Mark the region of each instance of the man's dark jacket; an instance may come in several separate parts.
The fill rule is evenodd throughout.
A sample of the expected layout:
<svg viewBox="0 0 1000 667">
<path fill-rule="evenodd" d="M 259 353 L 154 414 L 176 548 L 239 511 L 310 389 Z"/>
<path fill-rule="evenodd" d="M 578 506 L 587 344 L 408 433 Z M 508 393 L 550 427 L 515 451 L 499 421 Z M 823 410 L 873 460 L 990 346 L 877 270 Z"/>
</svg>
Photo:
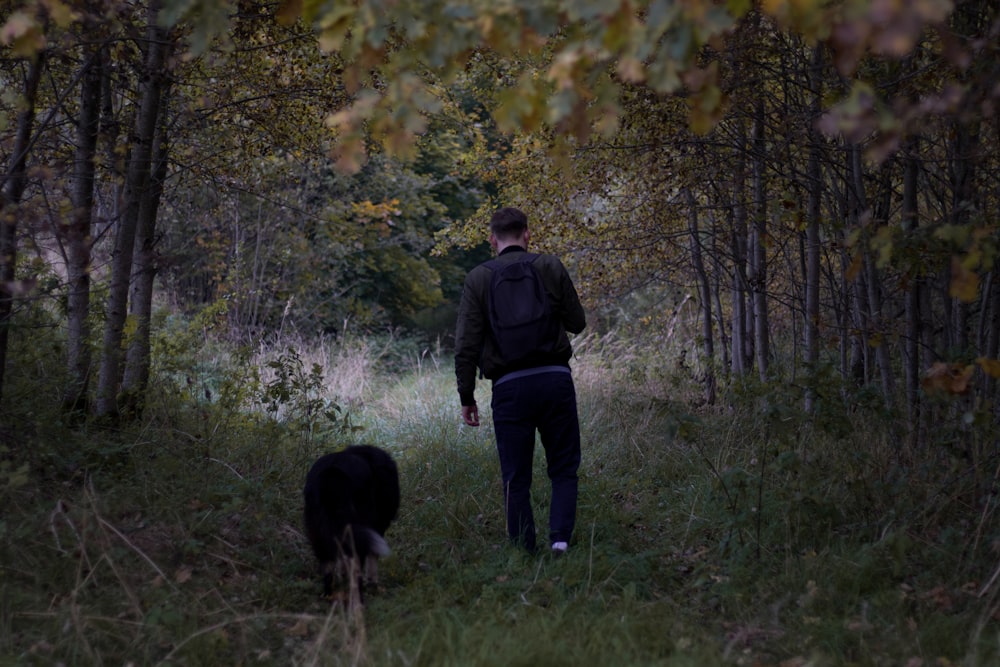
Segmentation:
<svg viewBox="0 0 1000 667">
<path fill-rule="evenodd" d="M 483 377 L 495 381 L 512 371 L 551 365 L 567 366 L 573 352 L 566 332 L 579 333 L 585 328 L 585 313 L 569 274 L 560 260 L 556 256 L 541 254 L 533 264 L 545 286 L 553 315 L 560 322 L 559 339 L 552 353 L 534 355 L 515 366 L 504 366 L 489 324 L 488 303 L 492 269 L 484 262 L 467 273 L 457 318 L 455 368 L 461 405 L 468 406 L 475 404 L 474 395 L 477 367 L 481 370 Z M 510 245 L 499 254 L 500 260 L 512 262 L 524 256 L 525 249 Z"/>
</svg>

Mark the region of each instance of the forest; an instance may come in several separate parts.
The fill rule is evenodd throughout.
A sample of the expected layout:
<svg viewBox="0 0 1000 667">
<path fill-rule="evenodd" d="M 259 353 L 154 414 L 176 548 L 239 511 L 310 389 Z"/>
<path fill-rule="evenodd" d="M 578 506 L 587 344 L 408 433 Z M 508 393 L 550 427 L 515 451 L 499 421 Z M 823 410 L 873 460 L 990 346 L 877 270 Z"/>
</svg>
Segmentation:
<svg viewBox="0 0 1000 667">
<path fill-rule="evenodd" d="M 1000 401 L 1000 290 L 996 212 L 1000 198 L 1000 7 L 988 0 L 354 0 L 12 0 L 0 4 L 0 659 L 11 664 L 264 664 L 989 665 L 1000 659 Z M 588 311 L 588 328 L 573 339 L 586 455 L 576 552 L 557 564 L 505 549 L 492 433 L 460 428 L 450 348 L 464 275 L 490 256 L 486 221 L 506 204 L 528 212 L 534 248 L 563 258 Z M 301 482 L 312 458 L 354 442 L 382 444 L 399 459 L 405 500 L 380 588 L 364 606 L 320 599 L 301 523 Z M 539 467 L 535 502 L 546 503 Z"/>
</svg>

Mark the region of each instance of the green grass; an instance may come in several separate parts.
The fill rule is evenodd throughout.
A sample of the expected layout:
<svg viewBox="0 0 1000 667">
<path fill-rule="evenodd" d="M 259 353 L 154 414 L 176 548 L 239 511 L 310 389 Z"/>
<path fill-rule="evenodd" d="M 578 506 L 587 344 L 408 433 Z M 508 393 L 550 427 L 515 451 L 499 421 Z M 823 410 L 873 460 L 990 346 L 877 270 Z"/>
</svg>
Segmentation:
<svg viewBox="0 0 1000 667">
<path fill-rule="evenodd" d="M 352 361 L 343 368 L 365 368 L 365 390 L 345 398 L 346 377 L 324 385 L 303 381 L 282 409 L 287 421 L 232 407 L 257 389 L 244 373 L 238 390 L 213 377 L 214 398 L 161 383 L 143 421 L 116 432 L 67 426 L 36 399 L 6 411 L 0 463 L 0 664 L 275 665 L 786 665 L 991 665 L 1000 660 L 1000 582 L 995 578 L 1000 541 L 993 484 L 996 456 L 974 470 L 942 449 L 901 454 L 890 421 L 865 411 L 841 411 L 832 428 L 797 417 L 784 390 L 754 388 L 715 409 L 695 408 L 699 389 L 635 354 L 610 353 L 591 342 L 576 365 L 584 446 L 577 533 L 566 557 L 529 556 L 505 544 L 499 478 L 485 387 L 478 396 L 487 422 L 477 430 L 461 426 L 450 363 L 426 356 L 407 373 L 373 374 L 373 364 Z M 363 608 L 325 601 L 301 524 L 301 484 L 310 463 L 319 454 L 358 440 L 386 447 L 396 455 L 402 477 L 403 508 L 387 537 L 394 552 L 382 561 L 380 583 Z M 539 450 L 534 495 L 540 534 L 546 531 L 548 491 Z M 331 425 L 313 417 L 318 396 L 351 408 Z"/>
</svg>

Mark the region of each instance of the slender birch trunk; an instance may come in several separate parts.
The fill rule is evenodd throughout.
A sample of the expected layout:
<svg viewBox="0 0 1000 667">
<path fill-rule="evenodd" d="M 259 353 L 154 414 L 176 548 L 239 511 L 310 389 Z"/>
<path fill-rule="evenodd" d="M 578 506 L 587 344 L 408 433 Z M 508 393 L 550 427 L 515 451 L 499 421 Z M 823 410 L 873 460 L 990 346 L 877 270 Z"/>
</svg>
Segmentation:
<svg viewBox="0 0 1000 667">
<path fill-rule="evenodd" d="M 924 282 L 919 265 L 910 275 L 905 305 L 906 328 L 907 332 L 904 359 L 907 411 L 914 437 L 918 439 L 921 410 L 920 371 L 920 345 L 923 335 L 921 313 L 921 293 Z M 903 157 L 904 163 L 901 219 L 904 232 L 908 234 L 914 233 L 919 225 L 917 200 L 919 175 L 919 138 L 908 139 Z"/>
<path fill-rule="evenodd" d="M 114 421 L 118 419 L 118 397 L 123 357 L 122 346 L 132 272 L 134 247 L 142 200 L 148 195 L 152 149 L 159 114 L 168 46 L 165 30 L 157 25 L 158 3 L 154 2 L 150 5 L 147 35 L 147 48 L 140 105 L 135 121 L 131 153 L 126 173 L 123 195 L 125 208 L 118 225 L 112 257 L 112 273 L 108 297 L 95 411 L 97 417 Z"/>
<path fill-rule="evenodd" d="M 122 385 L 122 392 L 126 411 L 133 417 L 140 417 L 145 406 L 145 397 L 150 375 L 150 362 L 152 303 L 157 266 L 155 244 L 156 221 L 164 183 L 167 174 L 168 150 L 166 124 L 162 119 L 166 108 L 169 89 L 169 84 L 164 91 L 161 103 L 161 120 L 158 124 L 151 158 L 152 164 L 149 184 L 140 206 L 135 245 L 134 283 L 129 304 L 130 313 L 135 321 L 135 332 L 129 342 Z"/>
<path fill-rule="evenodd" d="M 105 48 L 99 45 L 90 52 L 83 66 L 79 115 L 72 187 L 73 216 L 63 231 L 67 248 L 67 357 L 68 383 L 63 396 L 64 407 L 68 412 L 86 414 L 92 362 L 90 347 L 90 272 L 96 165 L 95 161 L 101 117 L 101 95 L 105 72 Z"/>
<path fill-rule="evenodd" d="M 711 287 L 703 258 L 701 233 L 699 229 L 697 202 L 689 189 L 685 189 L 684 194 L 688 210 L 689 231 L 692 262 L 698 284 L 700 306 L 702 323 L 704 379 L 704 396 L 707 404 L 714 405 L 716 398 L 716 380 L 714 372 L 714 339 L 712 319 L 712 296 Z"/>
<path fill-rule="evenodd" d="M 748 371 L 752 357 L 752 344 L 749 338 L 748 322 L 751 322 L 747 300 L 749 291 L 747 273 L 748 238 L 747 223 L 747 210 L 745 202 L 746 182 L 746 145 L 744 125 L 740 123 L 740 139 L 734 165 L 731 210 L 732 225 L 731 242 L 731 250 L 733 258 L 732 300 L 731 370 L 734 376 L 742 376 Z"/>
<path fill-rule="evenodd" d="M 811 380 L 805 396 L 805 411 L 810 412 L 814 411 L 816 394 L 815 386 L 818 372 L 820 340 L 820 234 L 821 200 L 822 192 L 821 155 L 822 146 L 818 131 L 811 125 L 808 135 L 809 141 L 809 153 L 807 167 L 808 194 L 805 263 L 805 333 L 806 361 Z M 817 119 L 822 109 L 822 80 L 821 71 L 823 64 L 822 47 L 816 46 L 814 51 L 809 80 L 812 91 L 811 112 L 813 119 Z"/>
<path fill-rule="evenodd" d="M 753 225 L 751 230 L 749 282 L 753 301 L 754 335 L 754 350 L 759 376 L 762 382 L 767 382 L 770 353 L 766 253 L 767 217 L 766 181 L 764 157 L 766 150 L 764 107 L 763 97 L 758 96 L 755 105 L 752 135 L 753 154 L 752 161 L 752 178 L 754 213 Z"/>
</svg>

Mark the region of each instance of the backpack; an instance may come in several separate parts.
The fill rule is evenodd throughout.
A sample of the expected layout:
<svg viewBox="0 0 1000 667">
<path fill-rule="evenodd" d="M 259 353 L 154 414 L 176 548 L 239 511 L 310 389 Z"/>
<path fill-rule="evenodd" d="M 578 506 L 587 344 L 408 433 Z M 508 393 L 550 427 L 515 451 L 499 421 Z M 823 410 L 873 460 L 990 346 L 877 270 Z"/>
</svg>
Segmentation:
<svg viewBox="0 0 1000 667">
<path fill-rule="evenodd" d="M 538 254 L 528 254 L 512 262 L 495 259 L 486 264 L 492 269 L 488 308 L 489 321 L 504 365 L 509 365 L 524 361 L 535 354 L 552 352 L 558 341 L 558 322 L 553 315 L 546 290 L 541 278 L 534 266 Z"/>
</svg>

